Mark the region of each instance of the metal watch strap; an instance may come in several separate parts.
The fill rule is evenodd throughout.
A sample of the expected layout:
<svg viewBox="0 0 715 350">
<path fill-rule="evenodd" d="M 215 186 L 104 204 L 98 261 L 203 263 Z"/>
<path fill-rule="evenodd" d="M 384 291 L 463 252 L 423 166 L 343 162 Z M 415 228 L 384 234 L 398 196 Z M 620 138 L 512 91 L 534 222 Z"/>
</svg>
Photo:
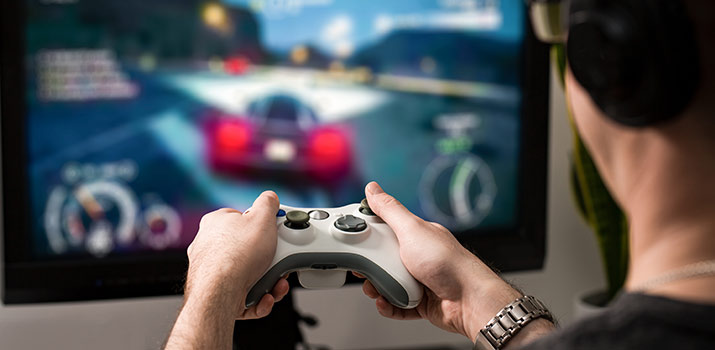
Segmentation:
<svg viewBox="0 0 715 350">
<path fill-rule="evenodd" d="M 504 308 L 493 318 L 488 323 L 477 335 L 475 341 L 474 350 L 498 350 L 530 321 L 543 317 L 553 322 L 553 317 L 543 304 L 538 300 L 532 296 L 525 296 L 515 300 Z"/>
</svg>

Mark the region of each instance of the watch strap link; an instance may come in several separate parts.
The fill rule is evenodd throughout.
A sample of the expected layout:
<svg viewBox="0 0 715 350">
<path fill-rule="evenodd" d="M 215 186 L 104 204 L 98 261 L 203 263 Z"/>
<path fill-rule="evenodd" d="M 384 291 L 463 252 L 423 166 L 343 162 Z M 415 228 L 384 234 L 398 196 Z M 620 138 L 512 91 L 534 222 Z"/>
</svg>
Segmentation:
<svg viewBox="0 0 715 350">
<path fill-rule="evenodd" d="M 493 318 L 488 323 L 476 336 L 474 350 L 498 350 L 522 328 L 532 320 L 543 317 L 553 322 L 553 317 L 543 304 L 537 299 L 532 296 L 525 296 L 515 300 L 504 308 Z"/>
</svg>

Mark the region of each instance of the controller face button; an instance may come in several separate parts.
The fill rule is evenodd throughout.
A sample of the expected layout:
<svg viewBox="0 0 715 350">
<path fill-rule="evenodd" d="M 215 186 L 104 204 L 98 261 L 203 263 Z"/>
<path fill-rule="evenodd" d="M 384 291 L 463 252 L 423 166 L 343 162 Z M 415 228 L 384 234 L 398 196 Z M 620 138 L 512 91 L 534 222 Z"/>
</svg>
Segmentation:
<svg viewBox="0 0 715 350">
<path fill-rule="evenodd" d="M 367 227 L 367 223 L 362 218 L 356 217 L 352 215 L 346 215 L 339 218 L 335 221 L 334 226 L 342 231 L 351 232 L 359 232 L 365 230 Z"/>
<path fill-rule="evenodd" d="M 297 210 L 293 210 L 286 213 L 286 219 L 285 226 L 289 228 L 299 230 L 308 228 L 310 226 L 309 222 L 310 218 L 308 213 L 301 211 Z"/>
<path fill-rule="evenodd" d="M 362 214 L 370 216 L 374 216 L 376 215 L 371 209 L 366 199 L 362 199 L 360 203 L 360 207 L 359 210 Z"/>
<path fill-rule="evenodd" d="M 282 217 L 286 216 L 286 214 L 285 210 L 281 209 L 280 208 L 276 214 L 276 217 Z"/>
<path fill-rule="evenodd" d="M 307 214 L 309 215 L 311 219 L 318 220 L 324 220 L 328 218 L 329 217 L 329 213 L 323 210 L 312 210 Z"/>
</svg>

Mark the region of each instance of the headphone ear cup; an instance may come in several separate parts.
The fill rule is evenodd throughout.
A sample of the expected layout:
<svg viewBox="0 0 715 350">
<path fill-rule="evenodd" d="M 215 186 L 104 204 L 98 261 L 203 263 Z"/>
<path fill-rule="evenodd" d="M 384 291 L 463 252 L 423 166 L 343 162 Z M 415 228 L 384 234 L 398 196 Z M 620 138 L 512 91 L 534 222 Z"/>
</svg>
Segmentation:
<svg viewBox="0 0 715 350">
<path fill-rule="evenodd" d="M 640 89 L 648 70 L 641 57 L 647 51 L 640 42 L 629 37 L 633 34 L 632 22 L 612 15 L 594 11 L 581 13 L 571 17 L 567 47 L 567 56 L 570 68 L 575 77 L 591 96 L 595 104 L 601 108 L 605 114 L 623 124 L 632 125 L 641 125 L 647 123 L 647 112 L 639 102 L 642 98 Z"/>
<path fill-rule="evenodd" d="M 575 77 L 605 114 L 614 120 L 626 126 L 643 127 L 671 119 L 681 113 L 691 100 L 698 85 L 698 54 L 691 23 L 682 4 L 676 0 L 625 0 L 611 1 L 573 0 L 570 11 L 570 21 L 567 48 L 569 66 Z"/>
</svg>

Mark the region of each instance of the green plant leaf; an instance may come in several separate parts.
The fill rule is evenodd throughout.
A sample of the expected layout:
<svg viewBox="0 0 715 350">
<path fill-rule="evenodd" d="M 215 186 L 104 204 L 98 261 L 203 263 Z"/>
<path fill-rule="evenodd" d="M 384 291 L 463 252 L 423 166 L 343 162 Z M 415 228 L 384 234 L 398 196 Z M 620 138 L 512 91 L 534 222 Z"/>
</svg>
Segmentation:
<svg viewBox="0 0 715 350">
<path fill-rule="evenodd" d="M 606 276 L 607 288 L 609 299 L 614 297 L 622 288 L 627 274 L 629 254 L 628 247 L 628 224 L 624 214 L 607 189 L 589 152 L 578 132 L 570 108 L 567 108 L 571 128 L 573 136 L 573 145 L 571 169 L 571 183 L 572 193 L 578 209 L 582 217 L 595 233 L 599 246 Z M 555 45 L 552 50 L 552 57 L 558 71 L 563 89 L 565 85 L 565 75 L 567 64 L 563 45 Z"/>
<path fill-rule="evenodd" d="M 570 182 L 571 192 L 579 213 L 584 221 L 589 221 L 588 214 L 585 205 L 585 200 L 582 193 L 579 180 L 579 175 L 572 156 L 570 171 L 571 175 Z"/>
</svg>

